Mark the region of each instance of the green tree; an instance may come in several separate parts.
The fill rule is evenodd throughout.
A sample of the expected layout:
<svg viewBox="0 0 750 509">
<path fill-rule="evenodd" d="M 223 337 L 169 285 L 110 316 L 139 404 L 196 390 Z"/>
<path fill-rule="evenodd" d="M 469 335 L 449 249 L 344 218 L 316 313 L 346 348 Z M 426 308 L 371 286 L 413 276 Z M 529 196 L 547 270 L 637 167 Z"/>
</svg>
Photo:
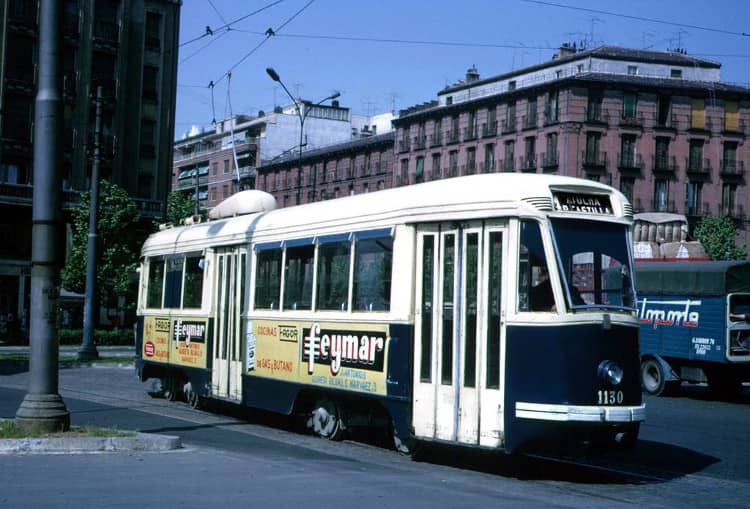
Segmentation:
<svg viewBox="0 0 750 509">
<path fill-rule="evenodd" d="M 167 196 L 166 221 L 170 222 L 175 225 L 179 224 L 181 220 L 194 214 L 195 206 L 195 201 L 188 194 L 177 191 L 173 191 Z"/>
<path fill-rule="evenodd" d="M 737 231 L 732 219 L 726 216 L 705 216 L 696 227 L 694 236 L 703 246 L 710 259 L 715 260 L 738 260 L 747 258 L 747 247 L 743 245 L 737 247 L 736 242 Z"/>
<path fill-rule="evenodd" d="M 138 254 L 143 237 L 138 228 L 139 216 L 135 201 L 120 187 L 103 179 L 100 184 L 97 232 L 98 236 L 97 255 L 96 286 L 101 305 L 118 302 L 117 297 L 125 297 L 126 306 L 135 304 L 137 286 L 132 283 L 134 274 L 138 263 Z M 90 194 L 86 192 L 80 194 L 80 203 L 72 213 L 72 249 L 61 274 L 63 288 L 79 293 L 85 293 L 87 258 Z"/>
</svg>

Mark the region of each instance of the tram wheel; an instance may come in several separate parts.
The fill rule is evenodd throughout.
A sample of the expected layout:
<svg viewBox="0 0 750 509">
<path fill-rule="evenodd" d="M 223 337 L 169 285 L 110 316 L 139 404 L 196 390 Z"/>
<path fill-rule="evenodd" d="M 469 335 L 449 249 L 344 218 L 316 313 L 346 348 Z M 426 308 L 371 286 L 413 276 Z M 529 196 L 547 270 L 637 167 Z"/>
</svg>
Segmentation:
<svg viewBox="0 0 750 509">
<path fill-rule="evenodd" d="M 316 401 L 307 423 L 307 427 L 315 434 L 322 438 L 326 438 L 330 440 L 340 440 L 343 436 L 345 428 L 339 408 L 335 401 L 328 399 L 322 399 Z"/>
<path fill-rule="evenodd" d="M 183 387 L 183 392 L 185 393 L 188 404 L 194 409 L 200 409 L 202 402 L 202 398 L 193 390 L 191 382 L 189 382 Z"/>
<path fill-rule="evenodd" d="M 662 394 L 666 386 L 666 375 L 661 363 L 654 358 L 650 357 L 642 360 L 640 372 L 641 374 L 641 384 L 644 391 L 649 394 L 654 396 L 658 396 Z"/>
<path fill-rule="evenodd" d="M 167 376 L 161 379 L 162 389 L 163 395 L 166 400 L 171 402 L 177 400 L 179 396 L 179 392 L 178 383 L 174 376 Z"/>
</svg>

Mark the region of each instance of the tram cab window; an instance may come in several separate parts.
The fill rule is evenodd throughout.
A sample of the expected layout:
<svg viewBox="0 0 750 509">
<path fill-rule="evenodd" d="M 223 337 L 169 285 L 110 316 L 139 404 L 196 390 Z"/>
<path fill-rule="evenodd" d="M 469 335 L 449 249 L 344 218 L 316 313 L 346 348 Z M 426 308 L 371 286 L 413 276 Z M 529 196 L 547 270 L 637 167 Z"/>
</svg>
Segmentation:
<svg viewBox="0 0 750 509">
<path fill-rule="evenodd" d="M 318 249 L 317 274 L 317 309 L 324 310 L 331 310 L 346 311 L 348 306 L 348 290 L 350 259 L 350 251 L 351 243 L 348 241 L 333 242 L 320 244 Z"/>
<path fill-rule="evenodd" d="M 549 276 L 549 272 L 538 222 L 522 221 L 520 225 L 520 240 L 518 281 L 519 311 L 555 311 L 554 297 Z"/>
<path fill-rule="evenodd" d="M 184 270 L 183 298 L 182 307 L 185 308 L 199 309 L 202 307 L 203 275 L 204 259 L 200 256 L 192 256 L 187 258 L 186 256 Z"/>
<path fill-rule="evenodd" d="M 355 257 L 353 291 L 354 301 L 354 310 L 359 311 L 388 311 L 390 307 L 390 297 L 393 241 L 392 237 L 379 237 L 379 238 L 356 240 L 355 245 Z"/>
<path fill-rule="evenodd" d="M 149 260 L 148 271 L 146 305 L 147 308 L 162 308 L 163 293 L 164 273 L 165 263 L 163 259 L 155 259 L 153 258 Z"/>
</svg>

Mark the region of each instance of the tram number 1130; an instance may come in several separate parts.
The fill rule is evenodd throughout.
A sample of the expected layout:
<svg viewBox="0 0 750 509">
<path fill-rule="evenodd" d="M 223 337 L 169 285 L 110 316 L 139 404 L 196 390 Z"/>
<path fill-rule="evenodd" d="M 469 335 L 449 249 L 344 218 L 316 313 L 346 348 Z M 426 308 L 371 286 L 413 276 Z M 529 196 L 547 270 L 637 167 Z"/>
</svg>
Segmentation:
<svg viewBox="0 0 750 509">
<path fill-rule="evenodd" d="M 598 405 L 609 405 L 622 404 L 624 396 L 622 391 L 606 390 L 597 390 L 598 398 Z"/>
</svg>

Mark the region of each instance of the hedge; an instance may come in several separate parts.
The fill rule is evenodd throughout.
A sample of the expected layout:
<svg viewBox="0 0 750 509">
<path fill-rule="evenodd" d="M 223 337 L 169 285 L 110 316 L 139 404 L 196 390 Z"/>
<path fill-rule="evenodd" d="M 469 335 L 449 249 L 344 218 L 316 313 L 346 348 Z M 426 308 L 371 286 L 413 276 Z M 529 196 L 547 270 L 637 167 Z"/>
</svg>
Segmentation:
<svg viewBox="0 0 750 509">
<path fill-rule="evenodd" d="M 127 345 L 129 346 L 134 344 L 134 337 L 132 329 L 114 329 L 110 330 L 94 330 L 94 341 L 97 346 L 106 346 Z M 58 332 L 59 343 L 62 345 L 80 345 L 83 341 L 83 329 L 60 329 Z"/>
</svg>

